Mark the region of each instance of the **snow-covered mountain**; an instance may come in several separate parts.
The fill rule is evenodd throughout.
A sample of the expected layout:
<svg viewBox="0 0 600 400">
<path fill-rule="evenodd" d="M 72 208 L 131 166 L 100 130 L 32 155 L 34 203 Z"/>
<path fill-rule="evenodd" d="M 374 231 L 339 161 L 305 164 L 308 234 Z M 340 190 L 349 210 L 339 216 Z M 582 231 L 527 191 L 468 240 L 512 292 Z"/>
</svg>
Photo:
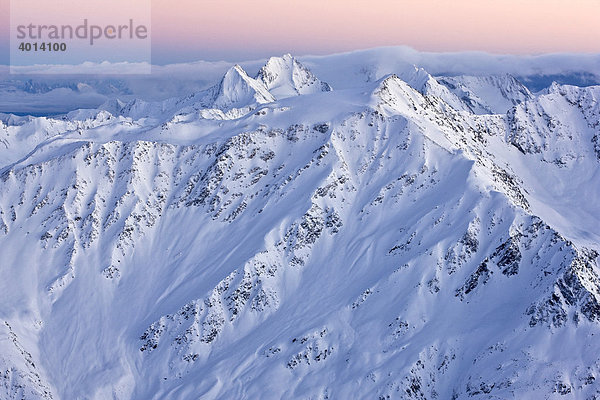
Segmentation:
<svg viewBox="0 0 600 400">
<path fill-rule="evenodd" d="M 168 100 L 109 101 L 98 109 L 79 110 L 57 117 L 0 116 L 0 370 L 0 398 L 5 399 L 345 399 L 349 398 L 446 399 L 600 398 L 600 173 L 600 87 L 553 86 L 533 95 L 514 78 L 507 75 L 435 77 L 414 65 L 380 77 L 378 71 L 367 69 L 329 86 L 293 57 L 271 58 L 253 78 L 240 66 L 233 66 L 212 87 Z"/>
<path fill-rule="evenodd" d="M 515 105 L 519 104 L 532 98 L 531 92 L 521 83 L 511 75 L 498 76 L 493 75 L 481 77 L 473 76 L 441 77 L 440 82 L 446 86 L 468 106 L 472 112 L 480 114 L 504 114 Z"/>
<path fill-rule="evenodd" d="M 442 79 L 460 77 L 459 96 L 463 85 L 468 90 L 470 83 L 464 81 L 472 78 L 477 86 L 490 85 L 476 80 L 487 77 L 500 80 L 507 75 L 515 78 L 534 93 L 549 87 L 553 81 L 563 84 L 588 86 L 600 84 L 600 54 L 553 54 L 534 56 L 510 56 L 476 52 L 442 53 L 421 52 L 407 47 L 396 46 L 370 49 L 325 56 L 275 57 L 270 63 L 268 59 L 242 61 L 236 60 L 250 76 L 260 79 L 259 72 L 264 66 L 267 87 L 276 98 L 324 90 L 332 87 L 338 90 L 353 88 L 361 81 L 372 82 L 394 73 L 410 84 L 410 75 L 431 76 Z M 152 75 L 136 75 L 131 72 L 148 67 L 139 64 L 117 63 L 70 65 L 13 67 L 11 74 L 7 66 L 0 65 L 0 113 L 43 116 L 62 114 L 82 108 L 99 108 L 103 103 L 118 100 L 127 103 L 134 100 L 149 102 L 157 102 L 173 98 L 180 98 L 206 90 L 217 83 L 235 63 L 226 61 L 197 61 L 188 63 L 152 66 Z M 491 82 L 491 98 L 481 88 L 476 91 L 483 100 L 491 100 L 493 107 L 498 100 L 504 108 L 504 102 L 493 97 L 498 85 Z M 466 107 L 468 103 L 463 105 L 451 102 L 453 107 Z M 106 75 L 110 71 L 114 71 L 114 75 Z"/>
<path fill-rule="evenodd" d="M 331 91 L 330 85 L 325 82 L 320 81 L 313 73 L 290 54 L 287 54 L 281 57 L 273 57 L 269 59 L 265 66 L 260 69 L 257 77 L 273 95 L 279 99 L 292 96 Z"/>
</svg>

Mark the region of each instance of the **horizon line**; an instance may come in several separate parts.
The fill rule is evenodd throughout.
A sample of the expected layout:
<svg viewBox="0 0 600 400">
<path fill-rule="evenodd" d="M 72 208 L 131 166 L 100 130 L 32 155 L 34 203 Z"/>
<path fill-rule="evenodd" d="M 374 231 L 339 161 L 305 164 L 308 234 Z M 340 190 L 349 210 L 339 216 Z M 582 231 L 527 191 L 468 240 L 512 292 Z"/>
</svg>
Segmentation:
<svg viewBox="0 0 600 400">
<path fill-rule="evenodd" d="M 380 46 L 361 48 L 352 50 L 327 53 L 312 53 L 298 54 L 290 51 L 274 52 L 269 55 L 255 58 L 241 59 L 193 59 L 186 61 L 159 63 L 140 61 L 86 61 L 78 63 L 44 64 L 18 65 L 0 63 L 0 67 L 15 68 L 24 68 L 43 67 L 76 66 L 93 65 L 97 66 L 105 64 L 110 65 L 117 65 L 122 64 L 133 65 L 168 66 L 185 65 L 197 63 L 209 63 L 213 64 L 224 63 L 246 63 L 259 62 L 272 57 L 279 57 L 286 54 L 290 54 L 296 58 L 313 58 L 328 57 L 380 50 L 403 50 L 415 54 L 438 55 L 481 55 L 495 57 L 536 58 L 559 56 L 570 56 L 589 57 L 600 56 L 600 52 L 569 52 L 567 51 L 531 53 L 509 53 L 479 50 L 437 51 L 419 50 L 413 47 L 405 45 L 393 45 L 391 46 Z"/>
</svg>

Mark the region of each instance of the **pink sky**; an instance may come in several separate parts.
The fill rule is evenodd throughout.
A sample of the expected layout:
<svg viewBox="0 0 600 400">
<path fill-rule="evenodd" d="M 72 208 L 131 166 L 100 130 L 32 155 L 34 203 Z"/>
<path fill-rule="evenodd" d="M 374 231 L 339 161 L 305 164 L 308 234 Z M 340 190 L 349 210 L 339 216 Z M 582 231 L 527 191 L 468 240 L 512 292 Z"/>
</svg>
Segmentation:
<svg viewBox="0 0 600 400">
<path fill-rule="evenodd" d="M 587 52 L 600 53 L 600 0 L 360 0 L 303 0 L 294 2 L 283 0 L 152 0 L 152 29 L 153 51 L 159 58 L 167 60 L 171 53 L 175 59 L 227 58 L 232 59 L 289 51 L 299 54 L 317 54 L 388 45 L 405 45 L 428 51 L 446 51 L 479 50 L 498 53 L 532 54 L 550 52 Z M 8 0 L 0 0 L 0 15 L 8 15 Z M 7 37 L 8 20 L 5 16 L 0 29 L 3 38 Z"/>
<path fill-rule="evenodd" d="M 162 44 L 179 41 L 184 45 L 203 47 L 261 48 L 286 46 L 326 51 L 345 50 L 386 45 L 407 45 L 423 50 L 441 51 L 464 50 L 484 50 L 494 52 L 529 53 L 564 51 L 575 52 L 600 52 L 600 0 L 347 0 L 306 0 L 295 2 L 280 0 L 185 0 L 175 2 L 171 0 L 154 0 L 153 5 L 154 41 Z"/>
</svg>

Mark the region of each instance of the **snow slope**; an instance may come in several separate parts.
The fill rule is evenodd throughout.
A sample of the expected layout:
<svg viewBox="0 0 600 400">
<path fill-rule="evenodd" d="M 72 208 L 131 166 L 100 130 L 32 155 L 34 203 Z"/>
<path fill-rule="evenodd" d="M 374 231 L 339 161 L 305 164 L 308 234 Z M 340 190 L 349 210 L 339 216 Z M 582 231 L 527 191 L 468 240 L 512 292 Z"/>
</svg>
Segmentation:
<svg viewBox="0 0 600 400">
<path fill-rule="evenodd" d="M 270 60 L 253 79 L 238 65 L 228 70 L 218 84 L 190 95 L 167 100 L 106 103 L 100 110 L 80 110 L 61 117 L 18 117 L 5 115 L 0 118 L 0 321 L 0 399 L 80 399 L 347 398 L 451 399 L 534 398 L 586 399 L 600 397 L 600 286 L 598 259 L 600 247 L 600 124 L 599 87 L 554 86 L 533 95 L 509 77 L 437 79 L 414 65 L 381 77 L 349 80 L 333 91 L 304 66 L 288 55 Z"/>
<path fill-rule="evenodd" d="M 532 94 L 527 88 L 511 75 L 497 76 L 493 76 L 479 77 L 475 76 L 441 77 L 440 79 L 441 83 L 450 88 L 452 92 L 468 105 L 471 111 L 480 114 L 504 114 L 514 106 L 532 98 Z"/>
</svg>

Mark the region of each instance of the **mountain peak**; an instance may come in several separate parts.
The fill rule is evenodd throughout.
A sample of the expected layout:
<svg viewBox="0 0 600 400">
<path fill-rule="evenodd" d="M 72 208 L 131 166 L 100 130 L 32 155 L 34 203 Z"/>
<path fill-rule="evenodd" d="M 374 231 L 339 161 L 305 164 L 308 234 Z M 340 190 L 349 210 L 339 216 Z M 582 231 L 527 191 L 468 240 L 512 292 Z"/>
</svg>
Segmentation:
<svg viewBox="0 0 600 400">
<path fill-rule="evenodd" d="M 273 96 L 262 83 L 250 77 L 240 65 L 236 64 L 227 71 L 220 82 L 215 89 L 214 106 L 222 109 L 233 108 L 239 108 L 254 104 L 263 104 L 276 100 Z"/>
<path fill-rule="evenodd" d="M 278 98 L 282 98 L 315 93 L 332 91 L 331 85 L 321 81 L 306 67 L 290 54 L 288 53 L 280 57 L 271 57 L 265 65 L 260 70 L 256 78 L 264 84 L 266 88 Z"/>
<path fill-rule="evenodd" d="M 239 64 L 235 64 L 235 65 L 228 69 L 229 70 L 225 73 L 224 77 L 230 77 L 234 76 L 245 77 L 249 78 L 249 77 L 244 69 Z"/>
<path fill-rule="evenodd" d="M 395 110 L 408 113 L 412 110 L 414 110 L 417 105 L 422 103 L 423 98 L 421 94 L 396 74 L 390 74 L 380 80 L 373 92 L 373 96 L 378 105 L 385 105 Z"/>
</svg>

